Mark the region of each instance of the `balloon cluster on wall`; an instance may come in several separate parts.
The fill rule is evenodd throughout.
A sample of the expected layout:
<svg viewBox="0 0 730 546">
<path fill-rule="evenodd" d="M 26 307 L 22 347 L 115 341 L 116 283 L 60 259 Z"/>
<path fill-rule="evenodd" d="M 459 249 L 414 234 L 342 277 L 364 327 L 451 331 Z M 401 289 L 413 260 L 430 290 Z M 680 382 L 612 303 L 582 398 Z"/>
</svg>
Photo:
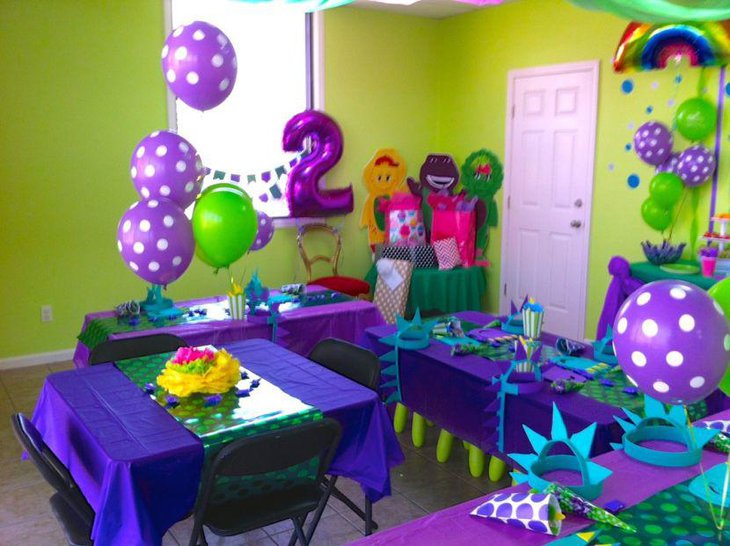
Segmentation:
<svg viewBox="0 0 730 546">
<path fill-rule="evenodd" d="M 695 142 L 704 140 L 715 130 L 717 111 L 714 105 L 702 97 L 695 97 L 685 101 L 678 107 L 675 118 L 676 129 L 682 136 L 695 143 L 681 152 L 673 152 L 674 140 L 671 130 L 658 121 L 650 121 L 640 126 L 634 136 L 634 149 L 640 159 L 646 163 L 655 167 L 657 173 L 650 183 L 649 190 L 650 195 L 641 205 L 641 216 L 652 229 L 663 231 L 671 225 L 674 213 L 674 207 L 682 197 L 685 187 L 692 188 L 702 185 L 710 179 L 716 167 L 715 155 L 703 145 Z"/>
<path fill-rule="evenodd" d="M 205 263 L 217 269 L 229 266 L 249 251 L 264 248 L 273 235 L 273 225 L 270 217 L 255 211 L 250 197 L 238 186 L 231 184 L 218 184 L 201 191 L 205 170 L 198 152 L 188 140 L 171 131 L 155 131 L 142 139 L 133 150 L 130 165 L 130 175 L 140 199 L 125 212 L 118 225 L 118 248 L 126 265 L 139 277 L 155 285 L 166 285 L 176 280 L 188 269 L 194 253 Z M 175 96 L 193 108 L 204 111 L 219 105 L 230 95 L 236 80 L 237 68 L 235 50 L 222 30 L 208 23 L 197 21 L 176 28 L 165 41 L 162 51 L 162 70 L 166 83 Z M 183 210 L 194 203 L 192 223 Z"/>
</svg>

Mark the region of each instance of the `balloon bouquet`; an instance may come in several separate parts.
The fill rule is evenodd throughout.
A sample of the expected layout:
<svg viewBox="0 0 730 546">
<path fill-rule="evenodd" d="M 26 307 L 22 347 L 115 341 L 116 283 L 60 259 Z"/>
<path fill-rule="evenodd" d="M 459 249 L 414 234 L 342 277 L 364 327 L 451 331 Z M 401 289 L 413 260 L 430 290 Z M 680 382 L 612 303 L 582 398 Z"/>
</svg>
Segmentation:
<svg viewBox="0 0 730 546">
<path fill-rule="evenodd" d="M 201 159 L 193 145 L 183 137 L 171 131 L 155 131 L 141 140 L 134 150 L 130 165 L 130 173 L 140 199 L 125 212 L 118 225 L 118 248 L 127 266 L 137 275 L 153 285 L 143 306 L 148 313 L 169 317 L 180 315 L 169 299 L 161 297 L 161 288 L 178 279 L 187 269 L 194 255 L 215 269 L 228 268 L 250 250 L 258 250 L 266 246 L 273 236 L 273 223 L 265 213 L 255 211 L 250 197 L 239 187 L 233 184 L 216 184 L 201 192 L 205 171 Z M 176 28 L 167 38 L 162 49 L 162 70 L 167 85 L 177 98 L 193 108 L 203 111 L 219 106 L 230 94 L 236 81 L 237 65 L 235 52 L 228 38 L 220 29 L 206 22 L 198 21 Z M 191 221 L 183 210 L 195 202 Z"/>
<path fill-rule="evenodd" d="M 672 131 L 659 121 L 650 121 L 639 127 L 634 136 L 634 149 L 641 160 L 655 167 L 656 174 L 649 184 L 649 196 L 641 205 L 641 215 L 646 224 L 659 232 L 670 228 L 665 247 L 671 240 L 673 228 L 676 221 L 675 207 L 681 200 L 680 209 L 688 192 L 692 195 L 693 206 L 696 210 L 699 195 L 694 189 L 708 181 L 715 171 L 716 161 L 714 153 L 698 142 L 708 137 L 715 129 L 717 113 L 715 106 L 703 97 L 695 97 L 685 101 L 678 107 L 675 118 L 676 129 L 682 136 L 695 143 L 682 152 L 673 152 L 674 140 Z M 678 259 L 682 249 L 675 255 Z M 648 243 L 644 245 L 655 246 Z"/>
</svg>

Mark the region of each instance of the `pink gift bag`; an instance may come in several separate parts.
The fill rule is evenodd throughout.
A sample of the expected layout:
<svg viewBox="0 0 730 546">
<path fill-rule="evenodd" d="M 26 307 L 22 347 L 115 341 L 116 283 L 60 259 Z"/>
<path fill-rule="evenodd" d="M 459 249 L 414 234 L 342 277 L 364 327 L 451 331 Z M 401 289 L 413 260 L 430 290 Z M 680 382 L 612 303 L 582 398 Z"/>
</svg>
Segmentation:
<svg viewBox="0 0 730 546">
<path fill-rule="evenodd" d="M 475 264 L 476 224 L 476 211 L 471 202 L 462 196 L 445 196 L 430 194 L 427 201 L 433 210 L 432 219 L 431 240 L 436 241 L 453 237 L 456 240 L 463 267 L 470 267 Z"/>
</svg>

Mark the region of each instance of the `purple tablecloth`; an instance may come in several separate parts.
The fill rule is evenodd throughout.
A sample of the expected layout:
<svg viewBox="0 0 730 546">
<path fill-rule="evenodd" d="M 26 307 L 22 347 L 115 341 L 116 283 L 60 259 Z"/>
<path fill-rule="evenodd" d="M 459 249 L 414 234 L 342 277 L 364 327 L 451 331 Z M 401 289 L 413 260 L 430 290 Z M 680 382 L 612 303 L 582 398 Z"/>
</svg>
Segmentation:
<svg viewBox="0 0 730 546">
<path fill-rule="evenodd" d="M 201 442 L 154 401 L 135 386 L 113 365 L 106 364 L 84 369 L 50 374 L 42 389 L 33 420 L 50 447 L 68 467 L 96 513 L 92 536 L 98 544 L 106 546 L 160 545 L 162 536 L 169 527 L 186 516 L 193 507 L 201 472 L 203 449 Z M 331 468 L 332 473 L 357 480 L 373 501 L 390 493 L 389 469 L 403 461 L 403 455 L 386 411 L 375 393 L 267 340 L 255 339 L 225 345 L 226 349 L 238 358 L 245 367 L 341 423 L 344 434 Z"/>
<path fill-rule="evenodd" d="M 328 337 L 336 337 L 354 343 L 365 329 L 385 323 L 378 309 L 373 303 L 362 300 L 354 300 L 348 302 L 300 308 L 283 313 L 278 320 L 280 334 L 277 338 L 277 343 L 298 354 L 305 355 L 321 340 Z M 216 346 L 241 340 L 271 337 L 271 327 L 261 321 L 227 320 L 211 321 L 169 326 L 155 329 L 115 334 L 112 339 L 149 335 L 153 333 L 169 333 L 179 336 L 192 346 L 211 344 Z M 76 347 L 73 359 L 76 368 L 88 367 L 89 349 L 83 343 L 79 342 Z M 223 301 L 225 297 L 217 297 L 178 302 L 177 306 L 188 307 L 214 302 Z M 86 314 L 82 330 L 83 332 L 91 320 L 115 316 L 113 311 Z M 307 287 L 311 291 L 323 290 L 321 287 Z"/>
<path fill-rule="evenodd" d="M 427 349 L 416 351 L 402 350 L 399 355 L 402 402 L 409 408 L 460 438 L 478 446 L 486 452 L 504 459 L 504 454 L 498 451 L 494 440 L 495 424 L 487 422 L 489 417 L 483 410 L 496 398 L 496 391 L 488 388 L 492 383 L 492 379 L 509 369 L 509 361 L 493 362 L 481 357 L 472 355 L 451 357 L 451 346 L 433 340 Z M 594 455 L 610 450 L 610 443 L 620 440 L 621 430 L 612 416 L 623 416 L 622 410 L 577 393 L 556 395 L 546 387 L 540 393 L 520 396 L 507 395 L 505 410 L 505 434 L 504 453 L 525 453 L 533 450 L 521 426 L 526 425 L 543 434 L 549 434 L 553 401 L 559 406 L 569 430 L 578 431 L 594 422 L 598 424 L 593 451 Z M 394 332 L 394 325 L 369 328 L 360 343 L 380 355 L 392 349 L 378 340 Z M 454 314 L 463 320 L 484 325 L 497 317 L 472 310 Z M 724 408 L 721 392 L 708 398 L 708 410 L 713 413 Z M 543 333 L 542 342 L 553 345 L 557 339 L 554 335 Z M 583 355 L 592 358 L 593 350 L 590 346 Z"/>
<path fill-rule="evenodd" d="M 645 283 L 640 280 L 633 278 L 631 274 L 629 262 L 624 258 L 620 256 L 615 256 L 611 258 L 608 267 L 608 272 L 612 277 L 605 298 L 604 305 L 598 322 L 596 336 L 598 340 L 605 336 L 608 326 L 612 325 L 618 310 L 628 296 Z"/>
<path fill-rule="evenodd" d="M 473 546 L 478 544 L 506 546 L 541 546 L 557 538 L 551 536 L 520 529 L 497 521 L 480 518 L 469 515 L 471 511 L 485 501 L 485 496 L 432 514 L 397 527 L 375 534 L 352 543 L 359 546 L 394 545 L 447 546 Z M 623 451 L 612 451 L 596 458 L 596 462 L 613 470 L 614 474 L 606 480 L 602 496 L 594 502 L 600 506 L 616 498 L 630 507 L 659 492 L 700 474 L 699 465 L 683 468 L 656 467 L 630 459 Z M 567 536 L 595 523 L 569 514 L 563 524 L 560 537 Z M 706 451 L 703 455 L 703 465 L 706 470 L 727 460 L 727 455 Z M 529 489 L 528 483 L 503 490 L 507 492 L 521 492 Z M 725 411 L 707 419 L 730 419 L 730 411 Z M 547 475 L 557 479 L 566 478 L 565 474 L 557 472 Z"/>
</svg>

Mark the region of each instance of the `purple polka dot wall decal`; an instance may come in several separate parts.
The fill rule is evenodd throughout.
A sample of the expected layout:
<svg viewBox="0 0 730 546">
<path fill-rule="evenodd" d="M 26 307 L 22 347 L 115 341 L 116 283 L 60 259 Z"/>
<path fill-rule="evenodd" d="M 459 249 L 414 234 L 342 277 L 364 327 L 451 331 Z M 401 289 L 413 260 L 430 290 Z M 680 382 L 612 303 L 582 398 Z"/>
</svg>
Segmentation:
<svg viewBox="0 0 730 546">
<path fill-rule="evenodd" d="M 609 163 L 608 166 L 608 170 L 612 172 L 613 171 L 615 170 L 615 164 L 613 163 Z"/>
<path fill-rule="evenodd" d="M 621 87 L 622 92 L 627 95 L 633 92 L 634 88 L 634 84 L 633 80 L 629 79 L 627 79 L 622 82 Z"/>
<path fill-rule="evenodd" d="M 639 175 L 635 174 L 630 174 L 627 179 L 627 183 L 630 188 L 635 189 L 640 185 L 640 179 Z"/>
<path fill-rule="evenodd" d="M 628 125 L 628 129 L 632 131 L 635 129 L 635 122 L 631 121 Z"/>
<path fill-rule="evenodd" d="M 652 89 L 658 89 L 659 87 L 659 82 L 657 81 L 653 81 L 651 85 Z"/>
</svg>

